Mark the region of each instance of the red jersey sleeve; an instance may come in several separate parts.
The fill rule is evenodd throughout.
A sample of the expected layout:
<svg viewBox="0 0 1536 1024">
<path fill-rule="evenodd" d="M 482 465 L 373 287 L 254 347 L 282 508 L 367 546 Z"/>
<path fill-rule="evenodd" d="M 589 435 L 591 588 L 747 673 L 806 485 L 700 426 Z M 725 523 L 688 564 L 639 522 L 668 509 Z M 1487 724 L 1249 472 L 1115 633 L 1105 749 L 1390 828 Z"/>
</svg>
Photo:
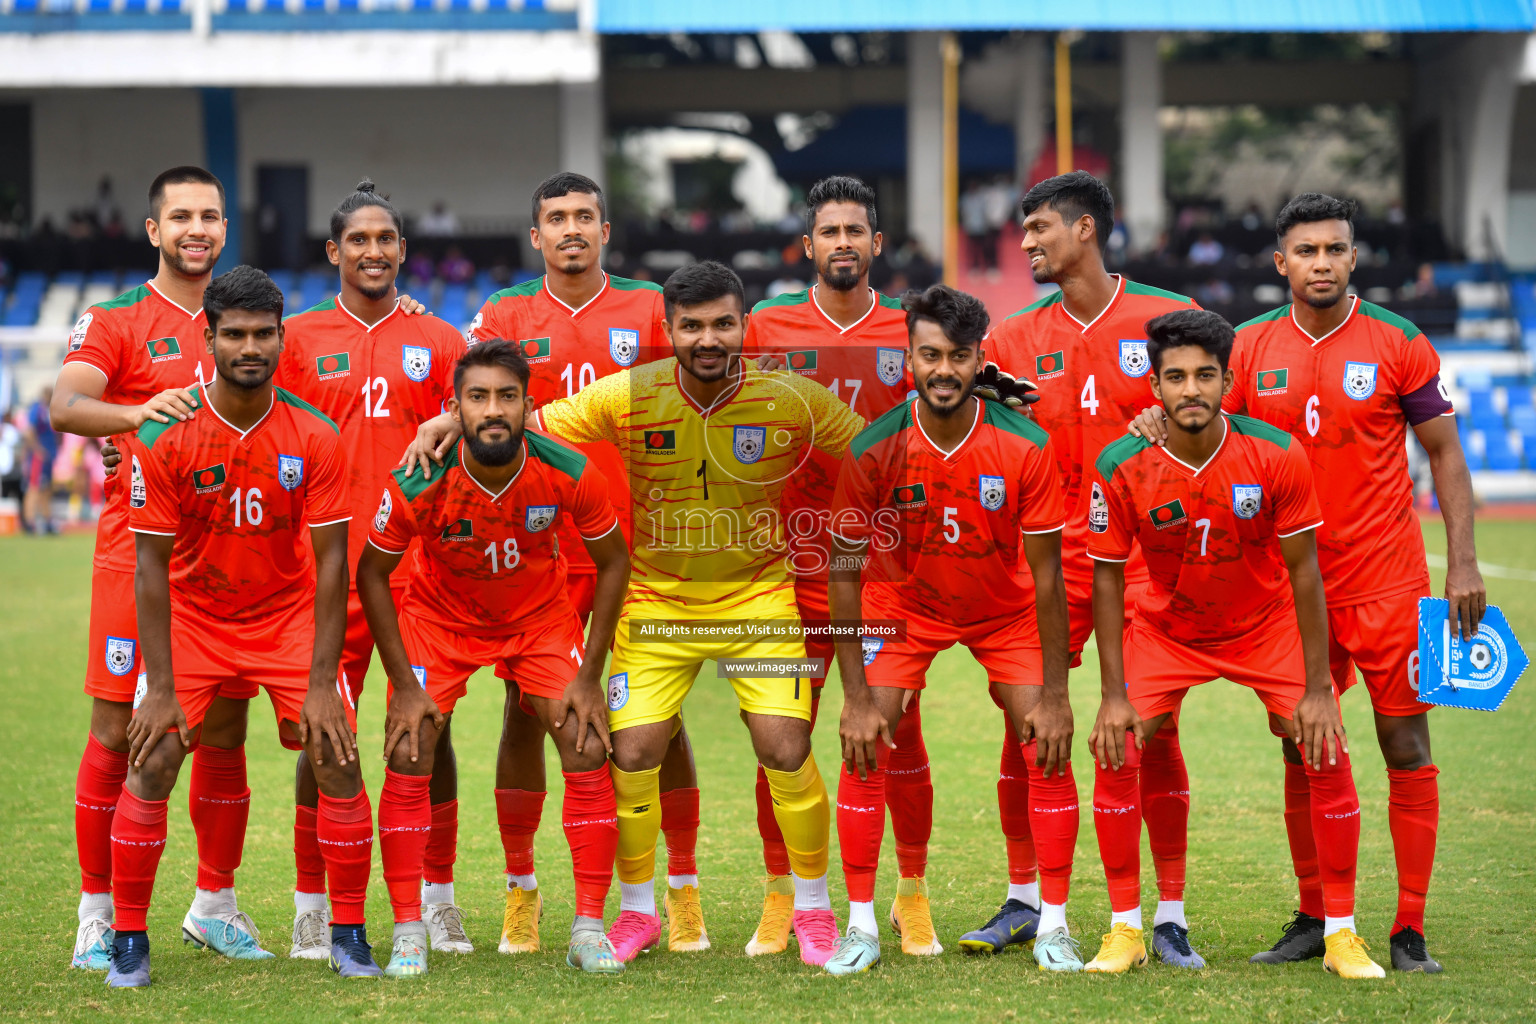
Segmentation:
<svg viewBox="0 0 1536 1024">
<path fill-rule="evenodd" d="M 505 311 L 511 308 L 512 302 L 494 302 L 488 298 L 483 304 L 466 334 L 466 346 L 500 337 L 506 340 L 515 340 L 515 332 L 509 332 L 503 320 Z"/>
<path fill-rule="evenodd" d="M 315 432 L 310 448 L 312 467 L 307 490 L 305 512 L 308 523 L 312 528 L 350 520 L 351 516 L 346 469 L 342 455 L 338 434 L 332 429 Z"/>
<path fill-rule="evenodd" d="M 115 379 L 123 363 L 123 339 L 121 330 L 104 311 L 93 307 L 80 317 L 71 336 L 69 349 L 64 358 L 65 365 L 76 362 L 83 362 L 100 370 L 107 378 L 109 382 Z"/>
<path fill-rule="evenodd" d="M 1062 496 L 1063 488 L 1051 441 L 1042 448 L 1032 448 L 1021 461 L 1016 492 L 1019 496 L 1019 528 L 1021 533 L 1034 534 L 1054 532 L 1064 528 L 1066 512 Z"/>
<path fill-rule="evenodd" d="M 379 507 L 370 525 L 369 542 L 376 547 L 390 554 L 404 554 L 418 530 L 409 505 L 391 473 L 386 479 Z"/>
<path fill-rule="evenodd" d="M 447 397 L 453 394 L 453 380 L 457 362 L 467 351 L 467 340 L 455 331 L 444 331 L 432 362 L 431 374 L 434 382 L 437 386 L 445 408 Z"/>
<path fill-rule="evenodd" d="M 141 444 L 136 437 L 128 441 L 129 470 L 130 474 L 129 527 L 134 532 L 173 536 L 178 532 L 181 523 L 180 502 L 174 465 L 166 464 L 174 460 L 173 446 L 169 439 L 162 436 L 152 449 Z"/>
<path fill-rule="evenodd" d="M 844 457 L 832 500 L 829 532 L 852 544 L 867 542 L 874 532 L 874 514 L 878 504 L 875 485 L 860 460 L 850 451 Z"/>
<path fill-rule="evenodd" d="M 1283 538 L 1322 525 L 1323 519 L 1310 462 L 1301 444 L 1293 439 L 1284 451 L 1277 451 L 1273 464 L 1274 519 L 1278 535 Z"/>
<path fill-rule="evenodd" d="M 1090 523 L 1087 550 L 1091 557 L 1102 561 L 1124 562 L 1129 560 L 1138 531 L 1135 503 L 1117 475 L 1106 481 L 1099 473 L 1096 467 L 1089 467 L 1084 480 L 1097 494 L 1091 494 L 1089 507 Z M 1098 523 L 1094 521 L 1095 505 L 1101 499 L 1105 503 Z"/>
<path fill-rule="evenodd" d="M 571 513 L 574 524 L 581 537 L 586 540 L 595 540 L 608 534 L 619 524 L 608 494 L 607 487 L 601 474 L 589 463 L 576 482 Z"/>
<path fill-rule="evenodd" d="M 1246 356 L 1247 346 L 1238 341 L 1234 343 L 1233 349 L 1229 358 L 1229 369 L 1233 372 L 1234 380 L 1232 389 L 1222 399 L 1222 411 L 1229 413 L 1242 414 L 1247 405 L 1246 390 L 1248 379 L 1250 373 Z"/>
<path fill-rule="evenodd" d="M 1439 375 L 1440 365 L 1438 354 L 1423 333 L 1419 333 L 1406 342 L 1396 379 L 1396 394 L 1400 397 L 1409 395 L 1422 388 Z"/>
</svg>

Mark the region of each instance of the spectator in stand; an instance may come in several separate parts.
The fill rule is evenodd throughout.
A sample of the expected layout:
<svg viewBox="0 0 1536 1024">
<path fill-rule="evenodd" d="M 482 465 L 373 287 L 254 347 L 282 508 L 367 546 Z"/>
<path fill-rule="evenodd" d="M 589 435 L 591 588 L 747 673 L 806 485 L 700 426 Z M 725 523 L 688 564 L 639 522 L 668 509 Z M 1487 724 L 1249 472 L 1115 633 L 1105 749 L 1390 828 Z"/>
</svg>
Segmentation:
<svg viewBox="0 0 1536 1024">
<path fill-rule="evenodd" d="M 1255 201 L 1250 200 L 1241 215 L 1240 221 L 1244 229 L 1249 232 L 1267 231 L 1268 226 L 1261 210 Z"/>
<path fill-rule="evenodd" d="M 110 176 L 104 176 L 99 182 L 96 197 L 91 212 L 97 225 L 103 228 L 114 220 L 121 221 L 121 211 L 114 197 L 112 182 Z"/>
<path fill-rule="evenodd" d="M 984 245 L 989 279 L 994 281 L 1000 278 L 999 248 L 1003 231 L 1013 215 L 1018 196 L 1007 176 L 999 175 L 983 189 L 983 201 L 986 230 Z"/>
<path fill-rule="evenodd" d="M 416 234 L 425 237 L 456 237 L 459 231 L 459 226 L 456 216 L 448 208 L 444 201 L 439 200 L 433 206 L 430 212 L 420 218 L 416 227 Z"/>
<path fill-rule="evenodd" d="M 438 274 L 444 281 L 454 283 L 470 283 L 475 275 L 475 266 L 457 245 L 450 245 L 438 267 Z"/>
<path fill-rule="evenodd" d="M 38 399 L 27 408 L 23 426 L 23 434 L 28 460 L 24 516 L 34 534 L 56 533 L 51 514 L 51 504 L 53 492 L 53 466 L 58 453 L 60 436 L 52 427 L 49 408 L 53 392 L 52 386 L 44 386 Z"/>
<path fill-rule="evenodd" d="M 1187 260 L 1191 266 L 1214 266 L 1220 264 L 1225 255 L 1224 246 L 1207 231 L 1201 233 L 1187 254 Z"/>
<path fill-rule="evenodd" d="M 962 229 L 968 240 L 967 247 L 971 269 L 983 272 L 988 271 L 995 263 L 996 252 L 995 245 L 988 247 L 987 196 L 980 182 L 972 181 L 961 196 L 959 202 L 959 216 Z"/>
<path fill-rule="evenodd" d="M 66 433 L 60 435 L 60 447 L 53 466 L 53 479 L 63 485 L 69 496 L 65 522 L 66 527 L 77 526 L 94 519 L 95 509 L 99 502 L 105 477 L 99 439 Z"/>
<path fill-rule="evenodd" d="M 104 238 L 113 239 L 121 239 L 124 235 L 124 227 L 120 212 L 113 211 L 109 219 L 102 226 L 102 234 Z"/>
</svg>

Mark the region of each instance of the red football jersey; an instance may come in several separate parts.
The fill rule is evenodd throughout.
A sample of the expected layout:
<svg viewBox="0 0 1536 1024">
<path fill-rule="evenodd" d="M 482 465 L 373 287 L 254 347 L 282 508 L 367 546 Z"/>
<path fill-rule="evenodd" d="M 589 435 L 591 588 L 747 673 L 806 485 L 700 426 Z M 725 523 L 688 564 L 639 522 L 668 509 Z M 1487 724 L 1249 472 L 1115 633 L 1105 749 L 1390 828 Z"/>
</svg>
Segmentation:
<svg viewBox="0 0 1536 1024">
<path fill-rule="evenodd" d="M 1432 383 L 1440 371 L 1438 354 L 1414 324 L 1376 305 L 1351 297 L 1353 308 L 1344 323 L 1321 339 L 1312 339 L 1291 319 L 1289 304 L 1239 326 L 1232 356 L 1235 384 L 1223 407 L 1266 421 L 1294 435 L 1306 450 L 1319 486 L 1325 524 L 1318 537 L 1318 554 L 1330 606 L 1345 606 L 1430 586 L 1422 532 L 1413 508 L 1413 487 L 1407 468 L 1406 433 L 1409 423 L 1401 399 Z M 1448 398 L 1444 398 L 1444 415 L 1454 415 Z"/>
<path fill-rule="evenodd" d="M 1240 416 L 1224 417 L 1226 432 L 1215 454 L 1197 471 L 1165 449 L 1128 434 L 1103 450 L 1091 471 L 1088 554 L 1104 561 L 1126 561 L 1139 543 L 1151 580 L 1136 608 L 1137 620 L 1177 641 L 1195 644 L 1223 642 L 1270 632 L 1280 618 L 1295 622 L 1294 600 L 1279 539 L 1322 525 L 1322 514 L 1305 453 L 1290 435 L 1263 422 Z"/>
<path fill-rule="evenodd" d="M 140 405 L 164 390 L 213 380 L 213 361 L 205 340 L 206 319 L 201 309 L 191 313 L 165 297 L 147 282 L 109 301 L 91 306 L 76 322 L 64 363 L 82 362 L 99 370 L 108 380 L 101 400 L 112 404 Z M 120 473 L 107 477 L 104 486 L 105 502 L 97 528 L 94 567 L 129 572 L 135 570 L 135 548 L 128 526 L 127 490 Z"/>
<path fill-rule="evenodd" d="M 1046 432 L 1028 418 L 1004 406 L 979 400 L 971 433 L 948 455 L 930 441 L 916 418 L 916 399 L 880 416 L 855 438 L 842 465 L 832 509 L 830 531 L 851 542 L 869 541 L 870 560 L 864 572 L 865 592 L 883 608 L 898 607 L 941 623 L 966 624 L 1013 614 L 1023 615 L 1033 627 L 1034 586 L 1023 550 L 1022 535 L 1062 530 L 1064 515 L 1059 472 Z"/>
<path fill-rule="evenodd" d="M 1051 437 L 1061 467 L 1068 516 L 1063 541 L 1063 569 L 1067 575 L 1091 575 L 1092 570 L 1087 555 L 1087 496 L 1082 482 L 1087 466 L 1103 448 L 1125 433 L 1126 424 L 1155 400 L 1150 387 L 1145 323 L 1154 317 L 1180 309 L 1197 308 L 1192 299 L 1174 293 L 1135 283 L 1117 274 L 1117 291 L 1109 304 L 1091 323 L 1083 324 L 1068 313 L 1058 290 L 1004 320 L 992 330 L 983 345 L 988 357 L 1007 372 L 1037 382 L 1041 399 L 1029 408 Z M 1133 552 L 1126 578 L 1137 582 L 1146 576 L 1140 555 Z"/>
<path fill-rule="evenodd" d="M 377 506 L 379 482 L 398 465 L 421 423 L 440 414 L 452 392 L 453 368 L 467 346 L 457 329 L 432 315 L 407 315 L 398 307 L 370 328 L 345 308 L 338 295 L 284 320 L 284 348 L 274 383 L 318 408 L 338 426 L 347 464 L 351 514 L 348 551 L 349 566 L 355 568 L 368 535 L 368 521 Z"/>
<path fill-rule="evenodd" d="M 868 422 L 903 404 L 908 392 L 905 359 L 908 342 L 905 315 L 898 300 L 870 291 L 875 301 L 863 319 L 844 329 L 822 311 L 814 289 L 784 294 L 756 304 L 749 319 L 744 344 L 747 355 L 774 354 L 784 359 L 787 369 L 823 385 Z M 781 503 L 781 513 L 791 539 L 789 564 L 796 573 L 825 580 L 829 556 L 826 524 L 842 460 L 807 444 L 798 459 L 798 467 L 787 480 Z"/>
<path fill-rule="evenodd" d="M 558 399 L 567 398 L 607 375 L 673 355 L 664 327 L 665 317 L 661 288 L 653 283 L 606 275 L 602 290 L 578 310 L 570 307 L 550 293 L 542 277 L 490 295 L 468 329 L 471 340 L 499 338 L 518 343 L 529 362 L 532 376 L 529 390 L 536 408 Z M 627 538 L 630 533 L 630 491 L 622 460 L 613 445 L 601 442 L 576 445 L 607 480 L 610 500 Z M 591 573 L 596 571 L 569 519 L 558 526 L 572 573 Z"/>
<path fill-rule="evenodd" d="M 200 413 L 186 422 L 145 423 L 130 449 L 130 527 L 134 532 L 175 536 L 170 573 L 172 600 L 199 608 L 199 614 L 240 622 L 267 616 L 313 596 L 315 576 L 309 528 L 347 521 L 349 512 L 346 470 L 336 426 L 320 411 L 278 387 L 267 415 L 245 433 L 227 423 L 209 404 L 202 384 L 194 392 Z"/>
<path fill-rule="evenodd" d="M 371 523 L 369 543 L 389 553 L 403 553 L 414 539 L 420 542 L 406 577 L 402 611 L 453 630 L 520 632 L 576 614 L 566 594 L 567 567 L 558 533 L 569 532 L 594 540 L 618 527 L 601 472 L 578 449 L 532 431 L 524 432 L 524 466 L 499 494 L 492 494 L 462 466 L 463 441 L 425 478 L 418 472 L 407 477 L 399 468 L 387 476 L 386 488 Z M 561 521 L 569 521 L 570 531 L 559 531 Z"/>
</svg>

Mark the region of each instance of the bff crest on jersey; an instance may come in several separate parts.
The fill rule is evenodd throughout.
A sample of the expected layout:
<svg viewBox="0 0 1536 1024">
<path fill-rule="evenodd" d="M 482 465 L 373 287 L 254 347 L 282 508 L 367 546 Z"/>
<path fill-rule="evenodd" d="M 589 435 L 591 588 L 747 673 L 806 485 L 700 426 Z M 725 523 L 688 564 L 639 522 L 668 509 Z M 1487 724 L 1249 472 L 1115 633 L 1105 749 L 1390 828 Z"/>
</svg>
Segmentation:
<svg viewBox="0 0 1536 1024">
<path fill-rule="evenodd" d="M 867 667 L 872 664 L 882 649 L 885 640 L 877 637 L 862 637 L 861 642 L 861 653 L 863 665 Z"/>
<path fill-rule="evenodd" d="M 904 353 L 901 349 L 885 348 L 876 348 L 877 362 L 876 366 L 878 378 L 887 385 L 895 385 L 901 381 L 904 369 Z"/>
<path fill-rule="evenodd" d="M 766 445 L 766 427 L 754 426 L 736 426 L 734 430 L 734 453 L 739 462 L 746 464 L 753 464 L 761 458 Z"/>
<path fill-rule="evenodd" d="M 288 491 L 293 491 L 302 483 L 304 474 L 304 459 L 300 457 L 278 454 L 278 479 L 281 486 Z"/>
<path fill-rule="evenodd" d="M 1123 372 L 1132 377 L 1144 377 L 1150 368 L 1150 361 L 1147 351 L 1147 340 L 1129 340 L 1121 339 L 1119 343 L 1119 363 Z"/>
<path fill-rule="evenodd" d="M 1262 485 L 1232 485 L 1232 508 L 1238 518 L 1248 520 L 1254 518 L 1260 510 L 1262 499 Z"/>
<path fill-rule="evenodd" d="M 978 490 L 980 502 L 984 509 L 991 511 L 995 511 L 1002 507 L 1006 500 L 1006 485 L 1003 477 L 983 475 L 979 476 Z"/>
<path fill-rule="evenodd" d="M 529 532 L 538 532 L 547 528 L 555 520 L 558 509 L 557 504 L 547 506 L 528 506 L 526 510 L 525 529 Z"/>
<path fill-rule="evenodd" d="M 1371 396 L 1375 391 L 1377 378 L 1377 364 L 1370 363 L 1346 362 L 1343 383 L 1346 394 L 1354 400 L 1363 400 Z"/>
<path fill-rule="evenodd" d="M 609 328 L 610 356 L 617 365 L 627 367 L 634 363 L 639 353 L 639 332 L 635 330 L 616 328 Z"/>
<path fill-rule="evenodd" d="M 382 533 L 386 528 L 392 512 L 392 499 L 387 488 L 383 493 L 380 505 L 373 520 L 374 530 Z"/>
<path fill-rule="evenodd" d="M 402 369 L 406 376 L 414 382 L 423 382 L 428 376 L 431 369 L 431 348 L 416 346 L 404 346 L 402 350 Z"/>
</svg>

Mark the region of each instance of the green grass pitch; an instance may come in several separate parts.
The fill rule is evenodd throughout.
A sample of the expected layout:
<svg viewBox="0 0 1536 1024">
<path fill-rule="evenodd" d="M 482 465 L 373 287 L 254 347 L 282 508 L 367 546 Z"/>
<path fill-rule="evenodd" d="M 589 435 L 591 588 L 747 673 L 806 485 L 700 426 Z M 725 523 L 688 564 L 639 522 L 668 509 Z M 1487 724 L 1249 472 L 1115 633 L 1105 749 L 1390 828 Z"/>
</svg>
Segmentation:
<svg viewBox="0 0 1536 1024">
<path fill-rule="evenodd" d="M 700 862 L 707 927 L 715 948 L 703 954 L 650 953 L 619 980 L 581 976 L 562 962 L 572 904 L 568 854 L 559 827 L 558 764 L 551 760 L 551 789 L 537 848 L 545 900 L 544 953 L 513 958 L 497 954 L 503 880 L 491 789 L 501 691 L 487 672 L 478 676 L 456 719 L 462 807 L 457 890 L 477 952 L 468 956 L 434 956 L 428 978 L 405 982 L 339 981 L 319 962 L 236 963 L 181 945 L 178 926 L 192 893 L 195 859 L 183 778 L 172 800 L 171 831 L 151 915 L 155 984 L 149 991 L 108 992 L 100 975 L 68 970 L 78 883 L 73 846 L 72 787 L 87 724 L 88 700 L 79 692 L 89 599 L 90 537 L 0 540 L 0 692 L 10 731 L 0 749 L 0 1018 L 30 1021 L 228 1020 L 355 1021 L 737 1020 L 1336 1021 L 1483 1021 L 1536 1019 L 1536 821 L 1531 808 L 1536 679 L 1527 679 L 1498 714 L 1436 710 L 1432 723 L 1443 794 L 1440 843 L 1428 917 L 1430 947 L 1447 973 L 1344 984 L 1314 962 L 1277 969 L 1248 965 L 1246 957 L 1274 941 L 1295 899 L 1283 828 L 1280 760 L 1256 698 L 1226 683 L 1209 684 L 1187 701 L 1183 731 L 1193 790 L 1188 905 L 1193 940 L 1212 966 L 1193 974 L 1155 964 L 1127 976 L 1044 976 L 1025 950 L 978 960 L 956 953 L 955 939 L 995 910 L 1007 880 L 994 789 L 1002 725 L 974 661 L 957 649 L 938 659 L 930 678 L 924 715 L 937 795 L 928 881 L 944 955 L 930 959 L 904 958 L 886 927 L 883 963 L 868 976 L 836 980 L 786 957 L 747 959 L 741 951 L 756 921 L 762 872 L 752 801 L 753 759 L 728 689 L 703 672 L 686 709 L 702 780 Z M 270 948 L 284 955 L 292 919 L 291 788 L 293 756 L 279 748 L 268 701 L 257 698 L 248 745 L 253 805 L 239 892 Z M 1383 963 L 1396 886 L 1385 814 L 1386 782 L 1362 686 L 1344 700 L 1363 815 L 1357 921 Z M 1090 955 L 1107 926 L 1108 910 L 1089 805 L 1093 775 L 1085 746 L 1099 687 L 1092 660 L 1072 677 L 1078 734 L 1074 752 L 1084 804 L 1069 921 Z M 1489 522 L 1477 531 L 1482 557 L 1500 565 L 1536 571 L 1536 524 Z M 379 794 L 383 679 L 376 666 L 365 696 L 362 739 L 370 794 Z M 1489 576 L 1489 594 L 1536 648 L 1536 594 L 1527 583 Z M 832 687 L 816 735 L 817 762 L 835 788 L 839 699 Z M 376 862 L 368 906 L 375 942 L 389 937 L 388 904 Z M 894 892 L 893 842 L 887 838 L 878 907 L 883 914 Z M 834 844 L 833 893 L 840 920 L 847 914 Z M 1148 856 L 1143 855 L 1146 909 L 1156 900 Z M 1443 530 L 1426 527 L 1430 551 L 1444 552 Z"/>
</svg>

